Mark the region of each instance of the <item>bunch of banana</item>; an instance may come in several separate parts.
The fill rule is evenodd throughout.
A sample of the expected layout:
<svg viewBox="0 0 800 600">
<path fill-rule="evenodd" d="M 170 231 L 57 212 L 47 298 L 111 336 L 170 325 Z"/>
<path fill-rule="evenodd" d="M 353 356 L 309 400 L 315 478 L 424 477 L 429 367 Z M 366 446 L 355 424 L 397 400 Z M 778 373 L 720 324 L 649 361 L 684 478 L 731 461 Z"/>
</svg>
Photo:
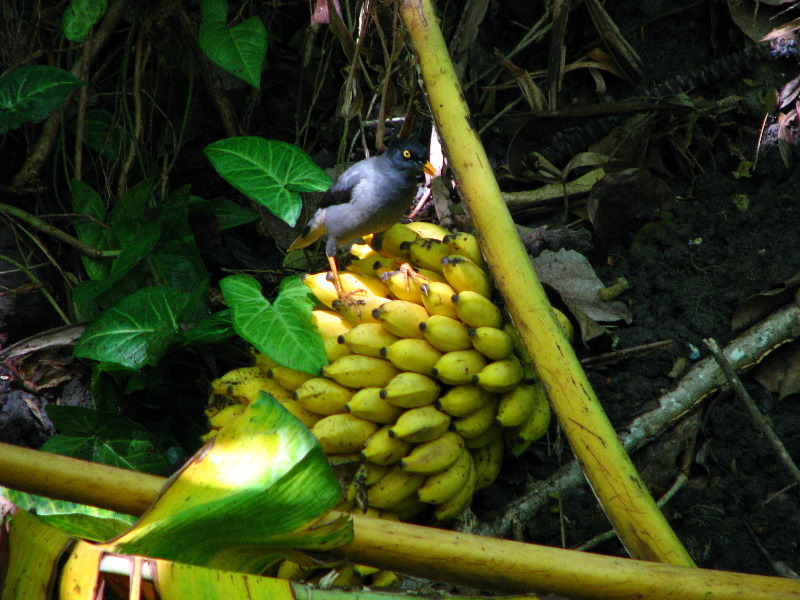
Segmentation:
<svg viewBox="0 0 800 600">
<path fill-rule="evenodd" d="M 474 493 L 489 486 L 498 476 L 505 452 L 517 456 L 547 431 L 551 415 L 546 396 L 514 329 L 492 299 L 493 285 L 474 235 L 450 232 L 430 224 L 397 225 L 352 249 L 355 258 L 340 277 L 349 301 L 341 302 L 326 273 L 308 274 L 303 279 L 321 305 L 311 317 L 322 337 L 329 362 L 318 375 L 306 374 L 278 365 L 263 355 L 256 355 L 255 366 L 232 371 L 213 383 L 215 398 L 223 397 L 232 406 L 214 405 L 208 411 L 213 427 L 237 417 L 236 403 L 249 403 L 261 389 L 271 394 L 310 428 L 332 461 L 349 465 L 346 480 L 347 496 L 340 508 L 387 518 L 411 519 L 425 512 L 441 523 L 455 518 L 469 505 Z M 360 566 L 351 571 L 342 567 L 336 576 L 343 580 L 368 577 Z"/>
</svg>

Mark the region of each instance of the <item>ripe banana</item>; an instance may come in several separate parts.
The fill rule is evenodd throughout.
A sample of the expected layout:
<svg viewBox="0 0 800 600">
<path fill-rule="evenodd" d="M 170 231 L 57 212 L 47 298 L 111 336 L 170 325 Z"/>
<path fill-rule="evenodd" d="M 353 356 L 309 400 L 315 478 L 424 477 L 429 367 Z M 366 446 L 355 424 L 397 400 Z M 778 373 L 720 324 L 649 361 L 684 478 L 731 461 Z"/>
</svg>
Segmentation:
<svg viewBox="0 0 800 600">
<path fill-rule="evenodd" d="M 314 413 L 308 410 L 299 402 L 290 398 L 283 400 L 278 400 L 282 406 L 308 428 L 310 429 L 324 417 L 320 414 Z"/>
<path fill-rule="evenodd" d="M 459 350 L 446 353 L 437 362 L 434 368 L 433 374 L 444 383 L 448 385 L 458 385 L 472 382 L 475 375 L 481 371 L 486 365 L 486 360 L 484 356 L 476 350 Z"/>
<path fill-rule="evenodd" d="M 343 346 L 338 343 L 338 337 L 349 331 L 351 325 L 335 312 L 331 311 L 317 310 L 312 311 L 311 321 L 316 327 L 322 338 L 325 351 L 328 362 L 332 362 L 340 357 L 350 353 L 346 346 Z"/>
<path fill-rule="evenodd" d="M 449 250 L 445 244 L 440 240 L 428 238 L 419 238 L 408 245 L 408 255 L 412 263 L 421 268 L 429 269 L 438 273 L 442 273 L 442 259 L 449 255 Z"/>
<path fill-rule="evenodd" d="M 473 291 L 478 293 L 487 298 L 491 298 L 492 284 L 489 275 L 470 259 L 460 255 L 450 255 L 442 259 L 442 267 L 443 273 L 448 282 L 457 292 L 468 291 Z"/>
<path fill-rule="evenodd" d="M 424 339 L 415 339 L 400 339 L 381 349 L 380 353 L 382 357 L 386 358 L 400 370 L 426 374 L 431 374 L 434 367 L 443 354 Z"/>
<path fill-rule="evenodd" d="M 274 380 L 269 379 L 261 368 L 254 366 L 235 369 L 227 373 L 220 378 L 212 382 L 212 393 L 224 396 L 245 404 L 249 404 L 257 398 L 260 391 L 265 391 L 280 401 L 291 398 L 291 393 L 281 386 Z"/>
<path fill-rule="evenodd" d="M 395 464 L 408 454 L 411 447 L 410 443 L 402 439 L 389 436 L 390 425 L 386 425 L 376 431 L 367 441 L 361 450 L 360 455 L 363 460 L 380 465 L 386 466 Z"/>
<path fill-rule="evenodd" d="M 487 298 L 476 292 L 472 291 L 464 291 L 453 296 L 452 300 L 455 305 L 458 318 L 469 327 L 475 329 L 479 327 L 486 326 L 498 328 L 502 327 L 502 314 L 499 308 L 495 305 Z"/>
<path fill-rule="evenodd" d="M 326 454 L 346 454 L 358 451 L 372 434 L 378 429 L 378 425 L 371 421 L 363 419 L 351 414 L 336 414 L 325 417 L 315 424 L 311 429 L 312 434 L 316 437 Z"/>
<path fill-rule="evenodd" d="M 466 485 L 470 470 L 473 468 L 473 458 L 469 451 L 463 450 L 452 464 L 442 472 L 428 476 L 423 485 L 416 490 L 416 496 L 420 501 L 431 504 L 443 504 L 455 496 Z"/>
<path fill-rule="evenodd" d="M 469 507 L 476 488 L 477 473 L 474 464 L 472 464 L 467 476 L 465 484 L 457 494 L 447 501 L 437 506 L 434 515 L 435 519 L 440 523 L 444 523 L 452 520 L 458 517 L 463 511 Z"/>
<path fill-rule="evenodd" d="M 388 467 L 369 462 L 363 462 L 359 467 L 355 476 L 354 477 L 354 481 L 358 481 L 360 485 L 367 487 L 379 481 L 388 471 Z"/>
<path fill-rule="evenodd" d="M 433 404 L 406 410 L 389 429 L 389 436 L 399 438 L 411 443 L 421 443 L 433 440 L 444 434 L 447 430 L 451 421 L 451 416 L 439 410 Z"/>
<path fill-rule="evenodd" d="M 511 390 L 515 387 L 522 381 L 524 374 L 523 368 L 516 356 L 512 355 L 507 358 L 489 363 L 480 372 L 476 374 L 473 381 L 488 391 L 495 393 L 503 393 Z"/>
<path fill-rule="evenodd" d="M 495 435 L 489 443 L 482 447 L 471 450 L 476 471 L 476 480 L 475 491 L 480 491 L 490 486 L 497 478 L 501 470 L 504 454 L 504 449 L 502 432 L 499 428 L 494 428 Z"/>
<path fill-rule="evenodd" d="M 446 469 L 455 462 L 462 453 L 465 447 L 463 438 L 455 432 L 448 431 L 435 439 L 416 446 L 411 453 L 400 461 L 400 465 L 404 470 L 427 475 L 438 473 Z"/>
<path fill-rule="evenodd" d="M 374 387 L 383 387 L 399 372 L 389 361 L 379 358 L 354 354 L 344 356 L 321 369 L 324 375 L 340 384 L 351 388 Z"/>
<path fill-rule="evenodd" d="M 419 221 L 411 222 L 407 224 L 408 228 L 416 232 L 420 237 L 438 240 L 442 241 L 444 237 L 450 234 L 448 230 L 434 223 Z"/>
<path fill-rule="evenodd" d="M 423 291 L 422 298 L 423 305 L 431 315 L 440 315 L 455 319 L 457 316 L 457 310 L 452 298 L 456 291 L 448 284 L 431 280 Z"/>
<path fill-rule="evenodd" d="M 274 379 L 278 383 L 284 388 L 288 390 L 295 390 L 306 381 L 315 375 L 280 365 L 276 365 L 267 371 L 267 375 L 270 379 Z"/>
<path fill-rule="evenodd" d="M 358 260 L 380 257 L 380 256 L 367 242 L 362 244 L 353 244 L 349 249 L 350 256 Z"/>
<path fill-rule="evenodd" d="M 487 404 L 492 398 L 491 394 L 479 386 L 474 384 L 465 384 L 452 387 L 444 394 L 436 400 L 436 405 L 442 410 L 454 417 L 465 417 L 475 412 Z"/>
<path fill-rule="evenodd" d="M 498 402 L 496 398 L 492 398 L 488 403 L 473 413 L 467 416 L 453 419 L 452 425 L 454 430 L 466 439 L 474 438 L 487 432 L 495 423 L 497 412 Z"/>
<path fill-rule="evenodd" d="M 435 282 L 446 283 L 446 280 L 442 274 L 428 269 L 420 268 L 416 268 L 415 272 L 429 282 Z"/>
<path fill-rule="evenodd" d="M 465 439 L 465 444 L 466 448 L 472 451 L 485 446 L 492 442 L 497 435 L 503 435 L 503 433 L 507 433 L 510 429 L 504 431 L 500 426 L 495 423 L 495 424 L 482 434 L 473 438 Z"/>
<path fill-rule="evenodd" d="M 549 403 L 546 398 L 545 394 L 537 395 L 537 400 L 534 405 L 534 409 L 525 421 L 520 426 L 505 430 L 506 440 L 506 447 L 511 454 L 516 457 L 520 456 L 530 445 L 534 441 L 542 437 L 547 431 L 550 421 L 551 415 L 551 411 Z"/>
<path fill-rule="evenodd" d="M 385 273 L 394 271 L 398 269 L 401 263 L 395 259 L 377 255 L 377 257 L 371 257 L 363 259 L 356 259 L 351 261 L 347 266 L 347 270 L 356 273 L 368 276 L 378 277 L 379 278 Z"/>
<path fill-rule="evenodd" d="M 448 352 L 456 350 L 466 350 L 472 347 L 472 342 L 470 338 L 468 328 L 461 322 L 457 320 L 446 316 L 435 314 L 420 324 L 419 327 L 427 341 L 435 348 L 443 352 Z"/>
<path fill-rule="evenodd" d="M 544 396 L 544 391 L 541 383 L 536 382 L 532 383 L 521 383 L 511 390 L 506 392 L 501 395 L 496 419 L 499 425 L 506 427 L 513 427 L 521 425 L 529 416 L 539 401 L 539 395 Z"/>
<path fill-rule="evenodd" d="M 411 496 L 393 505 L 388 509 L 381 510 L 380 514 L 380 518 L 398 521 L 405 520 L 405 521 L 413 519 L 413 518 L 430 506 L 420 502 L 413 493 Z"/>
<path fill-rule="evenodd" d="M 373 311 L 391 300 L 389 298 L 371 295 L 358 294 L 345 301 L 339 299 L 333 300 L 331 307 L 346 321 L 352 325 L 355 325 L 366 322 L 371 322 L 375 323 L 379 322 L 377 318 L 373 317 Z"/>
<path fill-rule="evenodd" d="M 492 327 L 479 327 L 478 329 L 469 329 L 469 335 L 471 339 L 473 347 L 489 359 L 494 361 L 504 359 L 511 355 L 514 349 L 514 344 L 513 339 L 505 330 Z"/>
<path fill-rule="evenodd" d="M 399 300 L 393 300 L 384 304 L 373 312 L 373 316 L 380 321 L 388 331 L 402 338 L 415 338 L 420 339 L 424 337 L 419 328 L 420 323 L 427 320 L 430 316 L 425 308 L 415 303 Z"/>
<path fill-rule="evenodd" d="M 293 398 L 297 401 L 307 410 L 320 415 L 330 415 L 344 412 L 346 404 L 351 399 L 353 391 L 327 378 L 319 377 L 307 381 L 292 393 Z"/>
<path fill-rule="evenodd" d="M 383 509 L 389 509 L 410 497 L 420 488 L 427 478 L 423 475 L 402 470 L 399 465 L 389 469 L 383 478 L 368 488 L 367 493 L 368 504 L 373 507 Z"/>
<path fill-rule="evenodd" d="M 380 391 L 381 397 L 391 404 L 401 408 L 416 408 L 432 404 L 438 397 L 441 389 L 438 383 L 431 378 L 419 373 L 405 371 L 398 374 Z"/>
<path fill-rule="evenodd" d="M 397 223 L 385 231 L 373 237 L 371 246 L 378 252 L 386 256 L 408 258 L 408 245 L 419 237 L 417 233 L 404 224 Z"/>
<path fill-rule="evenodd" d="M 402 409 L 391 404 L 381 396 L 382 389 L 377 387 L 368 387 L 357 391 L 346 405 L 346 411 L 361 418 L 366 419 L 382 424 L 390 424 L 395 422 L 398 416 L 402 413 Z"/>
<path fill-rule="evenodd" d="M 422 294 L 420 288 L 420 283 L 427 283 L 422 281 L 420 277 L 413 276 L 404 270 L 395 270 L 381 274 L 381 280 L 388 288 L 391 294 L 397 299 L 411 302 L 422 305 Z"/>
<path fill-rule="evenodd" d="M 449 234 L 442 240 L 447 246 L 451 254 L 456 254 L 466 256 L 486 272 L 488 272 L 488 267 L 479 246 L 477 237 L 472 234 L 465 232 L 458 232 L 453 234 Z"/>
<path fill-rule="evenodd" d="M 328 278 L 328 273 L 324 271 L 319 273 L 311 274 L 305 273 L 301 276 L 301 280 L 312 292 L 319 302 L 330 308 L 334 300 L 338 299 L 338 294 L 333 283 Z"/>
<path fill-rule="evenodd" d="M 381 348 L 396 342 L 399 338 L 385 330 L 380 323 L 362 323 L 355 326 L 343 335 L 339 337 L 338 342 L 345 345 L 352 353 L 366 356 L 381 357 Z"/>
<path fill-rule="evenodd" d="M 381 570 L 371 576 L 370 580 L 367 582 L 369 587 L 392 588 L 400 586 L 402 582 L 401 578 L 394 572 L 387 570 Z M 404 518 L 408 519 L 413 518 L 416 514 Z"/>
<path fill-rule="evenodd" d="M 235 420 L 244 413 L 247 408 L 247 404 L 238 403 L 227 406 L 212 416 L 209 417 L 209 422 L 212 429 L 218 430 Z"/>
<path fill-rule="evenodd" d="M 340 271 L 339 276 L 343 291 L 354 294 L 353 298 L 357 299 L 362 295 L 369 295 L 385 297 L 389 295 L 389 288 L 377 277 L 345 271 Z"/>
<path fill-rule="evenodd" d="M 573 325 L 570 319 L 561 311 L 555 308 L 553 308 L 556 320 L 561 327 L 567 339 L 570 343 L 573 343 L 575 339 L 575 330 Z"/>
<path fill-rule="evenodd" d="M 263 372 L 262 376 L 266 376 L 266 372 L 271 368 L 278 365 L 279 363 L 266 355 L 261 353 L 257 351 L 251 347 L 250 350 L 254 360 L 254 366 L 261 368 Z M 312 311 L 312 313 L 316 311 Z"/>
</svg>

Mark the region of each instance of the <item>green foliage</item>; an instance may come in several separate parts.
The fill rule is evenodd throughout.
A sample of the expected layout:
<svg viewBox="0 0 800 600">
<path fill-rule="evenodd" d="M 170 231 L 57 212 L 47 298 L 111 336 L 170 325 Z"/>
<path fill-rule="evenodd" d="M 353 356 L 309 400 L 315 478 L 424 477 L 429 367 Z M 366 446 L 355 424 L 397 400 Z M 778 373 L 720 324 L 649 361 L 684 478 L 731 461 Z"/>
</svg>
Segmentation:
<svg viewBox="0 0 800 600">
<path fill-rule="evenodd" d="M 203 150 L 218 173 L 235 188 L 267 209 L 291 226 L 295 226 L 303 203 L 298 192 L 326 191 L 332 184 L 325 171 L 316 165 L 307 154 L 298 147 L 284 142 L 252 136 L 222 139 L 209 145 Z"/>
<path fill-rule="evenodd" d="M 202 19 L 198 36 L 199 45 L 213 62 L 259 90 L 261 72 L 267 49 L 267 34 L 263 24 L 257 17 L 253 17 L 233 27 L 228 27 L 226 21 L 228 6 L 226 0 L 200 0 Z"/>
<path fill-rule="evenodd" d="M 42 65 L 33 65 L 15 69 L 0 79 L 0 133 L 15 129 L 27 122 L 37 123 L 48 117 L 67 97 L 76 88 L 86 84 L 83 81 L 63 69 Z"/>
<path fill-rule="evenodd" d="M 105 13 L 107 4 L 106 0 L 71 0 L 70 4 L 63 15 L 62 26 L 65 37 L 69 40 L 76 43 L 83 42 L 89 31 L 95 24 Z"/>
<path fill-rule="evenodd" d="M 262 296 L 260 283 L 247 275 L 233 275 L 220 281 L 220 286 L 226 301 L 232 311 L 234 328 L 238 335 L 253 345 L 258 351 L 291 368 L 317 375 L 327 361 L 321 338 L 310 320 L 312 309 L 316 302 L 309 289 L 296 276 L 283 279 L 278 297 L 272 304 Z"/>
</svg>

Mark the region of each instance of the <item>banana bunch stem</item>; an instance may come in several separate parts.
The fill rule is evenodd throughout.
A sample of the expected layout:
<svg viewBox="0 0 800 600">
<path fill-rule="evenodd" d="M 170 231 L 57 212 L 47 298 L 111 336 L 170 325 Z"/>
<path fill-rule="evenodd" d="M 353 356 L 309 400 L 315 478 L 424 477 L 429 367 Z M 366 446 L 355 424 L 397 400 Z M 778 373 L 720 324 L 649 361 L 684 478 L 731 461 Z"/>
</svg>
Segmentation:
<svg viewBox="0 0 800 600">
<path fill-rule="evenodd" d="M 627 598 L 647 598 L 651 600 L 702 600 L 712 597 L 716 600 L 800 600 L 800 583 L 792 579 L 681 567 L 593 554 L 497 539 L 349 514 L 353 521 L 354 535 L 352 542 L 329 553 L 361 563 L 390 569 L 443 582 L 469 585 L 482 589 L 508 593 L 539 591 L 595 600 Z M 0 484 L 19 490 L 96 506 L 139 516 L 155 501 L 167 479 L 160 477 L 0 443 Z"/>
<path fill-rule="evenodd" d="M 418 57 L 423 79 L 435 120 L 482 250 L 515 325 L 547 391 L 550 401 L 591 486 L 622 543 L 633 558 L 693 567 L 693 561 L 663 516 L 631 462 L 592 389 L 570 345 L 557 324 L 554 314 L 517 233 L 477 133 L 470 125 L 470 115 L 441 32 L 431 0 L 401 0 L 399 10 Z"/>
</svg>

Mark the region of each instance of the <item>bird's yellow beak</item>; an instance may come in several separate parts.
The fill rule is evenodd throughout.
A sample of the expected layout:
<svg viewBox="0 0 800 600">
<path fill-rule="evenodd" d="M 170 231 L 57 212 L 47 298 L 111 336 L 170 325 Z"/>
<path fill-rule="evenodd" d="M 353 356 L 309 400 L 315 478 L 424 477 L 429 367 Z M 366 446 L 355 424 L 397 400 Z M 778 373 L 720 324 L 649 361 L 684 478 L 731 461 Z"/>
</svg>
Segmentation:
<svg viewBox="0 0 800 600">
<path fill-rule="evenodd" d="M 426 161 L 426 162 L 423 166 L 423 171 L 429 175 L 433 177 L 436 173 L 435 169 L 433 166 L 430 162 L 431 161 Z"/>
</svg>

